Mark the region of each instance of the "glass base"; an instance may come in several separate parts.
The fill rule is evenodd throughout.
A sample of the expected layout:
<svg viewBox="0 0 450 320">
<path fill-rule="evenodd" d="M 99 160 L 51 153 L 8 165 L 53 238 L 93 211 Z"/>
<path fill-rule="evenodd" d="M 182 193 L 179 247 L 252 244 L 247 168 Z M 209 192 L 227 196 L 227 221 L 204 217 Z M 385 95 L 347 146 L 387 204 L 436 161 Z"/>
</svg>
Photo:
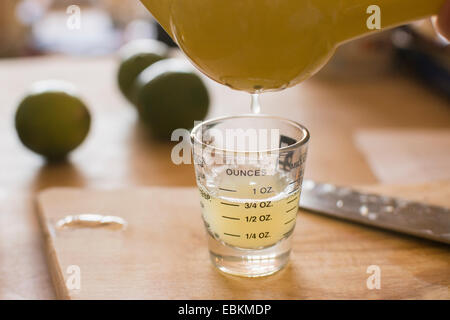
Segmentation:
<svg viewBox="0 0 450 320">
<path fill-rule="evenodd" d="M 291 245 L 292 233 L 287 237 L 272 246 L 261 249 L 244 249 L 231 247 L 214 238 L 208 232 L 208 242 L 211 261 L 218 269 L 225 273 L 238 276 L 247 277 L 260 277 L 270 275 L 282 269 L 288 263 L 291 249 Z"/>
</svg>

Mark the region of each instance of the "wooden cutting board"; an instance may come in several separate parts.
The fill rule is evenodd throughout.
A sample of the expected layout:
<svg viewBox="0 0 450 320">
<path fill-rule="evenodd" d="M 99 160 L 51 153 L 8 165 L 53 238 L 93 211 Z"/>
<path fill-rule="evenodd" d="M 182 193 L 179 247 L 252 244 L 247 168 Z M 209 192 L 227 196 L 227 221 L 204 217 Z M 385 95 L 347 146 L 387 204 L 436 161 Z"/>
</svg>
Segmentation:
<svg viewBox="0 0 450 320">
<path fill-rule="evenodd" d="M 46 240 L 49 265 L 58 297 L 62 299 L 372 299 L 449 298 L 450 272 L 450 253 L 448 246 L 304 212 L 299 213 L 294 238 L 292 260 L 285 269 L 269 277 L 249 279 L 226 275 L 216 270 L 209 261 L 204 227 L 200 217 L 199 196 L 194 188 L 148 188 L 113 190 L 92 190 L 68 188 L 59 188 L 45 191 L 39 194 L 37 201 L 39 216 Z M 128 224 L 125 230 L 112 230 L 108 228 L 95 228 L 59 229 L 54 225 L 67 215 L 91 213 L 123 217 Z M 369 290 L 366 283 L 369 276 L 366 269 L 372 265 L 378 266 L 381 271 L 381 288 Z M 428 202 L 444 205 L 449 204 L 448 184 L 435 193 L 428 191 Z M 424 187 L 416 188 L 398 188 L 388 187 L 387 193 L 405 195 L 409 198 L 420 198 Z M 383 191 L 384 188 L 371 188 L 372 191 Z"/>
</svg>

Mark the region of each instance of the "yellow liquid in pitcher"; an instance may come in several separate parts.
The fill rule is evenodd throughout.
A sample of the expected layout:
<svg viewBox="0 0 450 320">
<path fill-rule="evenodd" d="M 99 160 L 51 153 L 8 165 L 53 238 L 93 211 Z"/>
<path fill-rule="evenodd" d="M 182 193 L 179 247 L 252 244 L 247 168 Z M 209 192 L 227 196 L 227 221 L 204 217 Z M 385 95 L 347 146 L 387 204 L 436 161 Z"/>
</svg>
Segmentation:
<svg viewBox="0 0 450 320">
<path fill-rule="evenodd" d="M 216 192 L 209 192 L 200 186 L 202 215 L 208 231 L 214 238 L 230 246 L 247 249 L 257 249 L 271 246 L 290 235 L 295 226 L 300 192 L 297 183 L 290 183 L 277 175 L 273 176 L 247 177 L 241 176 L 237 177 L 224 175 L 217 180 L 221 187 L 215 188 Z"/>
<path fill-rule="evenodd" d="M 296 84 L 312 75 L 328 60 L 339 43 L 370 32 L 366 22 L 371 14 L 366 12 L 369 6 L 376 5 L 381 9 L 381 28 L 390 27 L 436 13 L 445 0 L 222 0 L 141 0 L 174 39 L 183 51 L 197 67 L 212 79 L 235 89 L 251 92 L 258 92 L 270 90 L 279 90 Z"/>
</svg>

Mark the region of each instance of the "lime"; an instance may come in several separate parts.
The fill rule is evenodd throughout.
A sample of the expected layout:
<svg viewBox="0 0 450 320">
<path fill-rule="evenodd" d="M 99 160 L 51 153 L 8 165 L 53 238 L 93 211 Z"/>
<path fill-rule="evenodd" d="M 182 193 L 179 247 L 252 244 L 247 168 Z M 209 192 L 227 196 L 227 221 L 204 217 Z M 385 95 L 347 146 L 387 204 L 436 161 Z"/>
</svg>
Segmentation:
<svg viewBox="0 0 450 320">
<path fill-rule="evenodd" d="M 166 58 L 169 50 L 168 46 L 163 43 L 156 40 L 147 39 L 133 40 L 120 49 L 121 63 L 118 72 L 118 84 L 121 91 L 130 102 L 133 102 L 133 98 L 130 91 L 138 75 L 149 66 L 158 61 Z"/>
<path fill-rule="evenodd" d="M 15 126 L 19 137 L 23 144 L 31 150 L 46 157 L 50 160 L 56 160 L 64 158 L 67 154 L 81 144 L 86 137 L 90 127 L 91 117 L 86 106 L 77 96 L 75 87 L 69 83 L 57 80 L 48 80 L 35 83 L 28 94 L 20 103 L 15 116 Z"/>
<path fill-rule="evenodd" d="M 184 128 L 188 129 L 193 127 L 194 121 L 204 119 L 207 113 L 209 105 L 209 97 L 207 89 L 202 80 L 195 72 L 192 66 L 183 60 L 175 59 L 168 59 L 157 62 L 143 71 L 137 79 L 135 88 L 136 102 L 141 116 L 143 120 L 149 127 L 154 136 L 161 138 L 170 138 L 171 133 L 178 128 Z"/>
</svg>

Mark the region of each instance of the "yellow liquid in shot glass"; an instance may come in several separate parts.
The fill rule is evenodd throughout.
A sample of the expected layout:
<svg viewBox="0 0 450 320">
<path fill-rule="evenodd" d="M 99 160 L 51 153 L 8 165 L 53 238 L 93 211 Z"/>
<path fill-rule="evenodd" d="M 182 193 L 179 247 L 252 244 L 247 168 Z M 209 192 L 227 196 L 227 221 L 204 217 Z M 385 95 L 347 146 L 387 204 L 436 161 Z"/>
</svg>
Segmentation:
<svg viewBox="0 0 450 320">
<path fill-rule="evenodd" d="M 272 246 L 290 234 L 295 227 L 300 191 L 296 182 L 289 182 L 279 175 L 267 176 L 236 176 L 223 174 L 218 180 L 219 185 L 215 188 L 215 192 L 209 192 L 204 188 L 200 187 L 202 215 L 209 233 L 218 240 L 230 246 L 246 249 L 258 249 Z"/>
</svg>

